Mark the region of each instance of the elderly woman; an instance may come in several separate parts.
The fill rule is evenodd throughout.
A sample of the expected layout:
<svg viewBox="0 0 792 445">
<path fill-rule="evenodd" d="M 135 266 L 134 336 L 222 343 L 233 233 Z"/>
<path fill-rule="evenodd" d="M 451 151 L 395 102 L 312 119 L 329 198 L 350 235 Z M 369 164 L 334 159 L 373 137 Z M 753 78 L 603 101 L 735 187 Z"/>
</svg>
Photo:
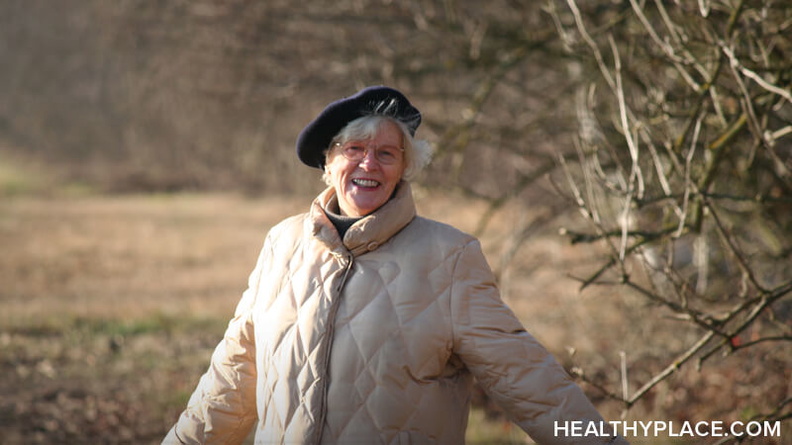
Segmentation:
<svg viewBox="0 0 792 445">
<path fill-rule="evenodd" d="M 560 365 L 523 327 L 500 298 L 492 274 L 476 239 L 451 227 L 417 216 L 409 182 L 429 161 L 429 144 L 413 138 L 422 116 L 403 94 L 388 87 L 371 87 L 331 104 L 302 131 L 296 145 L 301 162 L 323 170 L 328 188 L 315 199 L 308 213 L 289 218 L 270 230 L 234 317 L 186 408 L 166 438 L 165 443 L 241 443 L 256 423 L 255 443 L 334 444 L 463 444 L 474 378 L 523 430 L 540 443 L 623 443 L 623 439 L 604 434 L 601 416 Z M 581 437 L 592 421 L 597 429 L 587 437 Z"/>
</svg>

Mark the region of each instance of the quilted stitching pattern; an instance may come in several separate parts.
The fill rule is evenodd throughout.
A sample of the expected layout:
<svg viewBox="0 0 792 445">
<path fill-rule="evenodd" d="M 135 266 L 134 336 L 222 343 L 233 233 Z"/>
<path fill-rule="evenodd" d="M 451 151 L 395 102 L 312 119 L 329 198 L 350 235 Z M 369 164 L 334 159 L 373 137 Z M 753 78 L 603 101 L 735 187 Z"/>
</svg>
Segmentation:
<svg viewBox="0 0 792 445">
<path fill-rule="evenodd" d="M 446 369 L 451 349 L 450 311 L 448 301 L 453 251 L 435 245 L 418 256 L 404 249 L 414 243 L 433 239 L 424 231 L 441 226 L 419 218 L 390 241 L 376 244 L 376 250 L 358 256 L 342 295 L 335 294 L 334 288 L 343 271 L 340 241 L 320 227 L 311 230 L 316 237 L 306 242 L 299 229 L 307 226 L 297 221 L 276 230 L 274 252 L 297 245 L 286 264 L 271 268 L 262 282 L 278 283 L 275 295 L 261 295 L 255 310 L 260 364 L 259 393 L 261 424 L 258 438 L 262 440 L 276 439 L 282 432 L 296 440 L 304 440 L 310 436 L 307 426 L 319 419 L 325 369 L 322 359 L 329 340 L 327 336 L 333 322 L 332 352 L 329 365 L 326 419 L 322 436 L 324 443 L 343 443 L 364 438 L 380 437 L 384 443 L 400 440 L 405 425 L 427 422 L 418 415 L 425 407 L 424 397 L 434 403 L 439 401 L 435 393 L 446 391 L 455 399 L 460 388 L 447 384 L 444 374 L 455 375 Z M 368 245 L 360 230 L 350 230 L 348 237 L 357 245 Z M 400 212 L 410 216 L 407 221 L 395 226 L 392 218 L 385 220 L 390 231 L 397 231 L 413 217 L 411 212 Z M 374 220 L 363 220 L 374 238 L 382 239 Z M 335 320 L 327 319 L 334 303 L 338 304 Z M 421 277 L 413 281 L 403 280 L 404 276 Z M 323 225 L 324 221 L 314 213 L 313 218 Z M 404 203 L 414 209 L 410 198 Z M 469 241 L 469 237 L 460 235 L 460 240 Z"/>
<path fill-rule="evenodd" d="M 447 247 L 422 253 L 402 251 L 406 246 L 414 246 L 413 238 L 433 239 L 425 236 L 440 227 L 419 218 L 378 250 L 360 257 L 340 303 L 331 366 L 330 404 L 325 441 L 329 443 L 353 443 L 368 437 L 380 437 L 383 443 L 397 443 L 405 438 L 403 432 L 411 428 L 416 430 L 410 440 L 421 437 L 416 431 L 439 431 L 438 423 L 428 428 L 425 424 L 441 418 L 426 419 L 425 413 L 435 411 L 434 407 L 441 399 L 453 399 L 455 405 L 466 411 L 466 392 L 469 388 L 469 380 L 459 376 L 463 369 L 449 370 L 447 365 L 452 345 L 451 318 L 449 302 L 453 260 L 458 251 Z M 449 422 L 458 433 L 467 413 Z M 410 276 L 413 280 L 403 280 L 402 276 Z M 460 241 L 469 239 L 460 235 Z"/>
</svg>

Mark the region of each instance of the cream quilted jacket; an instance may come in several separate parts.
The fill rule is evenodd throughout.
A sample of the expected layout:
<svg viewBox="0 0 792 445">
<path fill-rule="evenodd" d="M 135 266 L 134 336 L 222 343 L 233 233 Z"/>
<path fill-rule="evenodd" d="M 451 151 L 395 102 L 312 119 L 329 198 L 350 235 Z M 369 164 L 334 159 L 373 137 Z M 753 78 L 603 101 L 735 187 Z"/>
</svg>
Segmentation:
<svg viewBox="0 0 792 445">
<path fill-rule="evenodd" d="M 501 301 L 491 273 L 476 239 L 441 223 L 417 217 L 409 185 L 403 182 L 387 205 L 352 226 L 342 241 L 322 210 L 336 198 L 330 188 L 315 200 L 309 213 L 287 219 L 270 230 L 247 288 L 223 339 L 214 352 L 211 364 L 164 443 L 242 443 L 256 422 L 256 444 L 463 444 L 473 376 L 513 419 L 539 443 L 578 443 L 554 436 L 554 420 L 601 421 L 600 416 L 576 384 L 538 342 L 526 332 L 510 310 Z"/>
</svg>

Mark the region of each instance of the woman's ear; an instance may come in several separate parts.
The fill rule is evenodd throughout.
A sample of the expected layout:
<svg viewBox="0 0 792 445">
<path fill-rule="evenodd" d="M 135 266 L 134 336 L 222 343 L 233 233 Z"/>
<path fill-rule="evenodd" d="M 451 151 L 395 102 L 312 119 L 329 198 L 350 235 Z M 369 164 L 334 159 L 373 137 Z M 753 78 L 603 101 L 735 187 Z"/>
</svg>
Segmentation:
<svg viewBox="0 0 792 445">
<path fill-rule="evenodd" d="M 327 166 L 327 162 L 321 166 L 322 171 L 322 180 L 326 185 L 331 186 L 332 184 L 330 177 L 329 171 Z"/>
</svg>

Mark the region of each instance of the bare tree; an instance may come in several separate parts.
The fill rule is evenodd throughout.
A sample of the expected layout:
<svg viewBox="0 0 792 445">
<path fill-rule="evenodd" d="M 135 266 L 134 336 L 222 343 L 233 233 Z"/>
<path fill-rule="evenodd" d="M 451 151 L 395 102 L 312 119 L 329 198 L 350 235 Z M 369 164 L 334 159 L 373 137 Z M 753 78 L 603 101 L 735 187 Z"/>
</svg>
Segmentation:
<svg viewBox="0 0 792 445">
<path fill-rule="evenodd" d="M 768 378 L 781 383 L 757 388 L 765 402 L 762 406 L 738 406 L 746 419 L 785 420 L 792 418 L 792 401 L 787 384 L 792 363 L 792 92 L 792 4 L 770 1 L 725 1 L 672 2 L 631 0 L 618 9 L 599 2 L 550 2 L 547 7 L 571 56 L 583 73 L 597 74 L 583 77 L 576 100 L 579 127 L 575 159 L 557 157 L 565 173 L 556 179 L 560 189 L 578 209 L 590 229 L 567 232 L 572 242 L 605 246 L 601 267 L 589 276 L 580 278 L 582 287 L 598 285 L 616 286 L 640 296 L 662 315 L 678 321 L 678 328 L 697 333 L 676 352 L 666 348 L 665 364 L 659 364 L 629 392 L 630 366 L 623 367 L 624 387 L 620 393 L 588 377 L 584 369 L 578 373 L 630 409 L 683 367 L 703 368 L 721 356 L 730 356 L 748 366 L 762 366 Z"/>
</svg>

